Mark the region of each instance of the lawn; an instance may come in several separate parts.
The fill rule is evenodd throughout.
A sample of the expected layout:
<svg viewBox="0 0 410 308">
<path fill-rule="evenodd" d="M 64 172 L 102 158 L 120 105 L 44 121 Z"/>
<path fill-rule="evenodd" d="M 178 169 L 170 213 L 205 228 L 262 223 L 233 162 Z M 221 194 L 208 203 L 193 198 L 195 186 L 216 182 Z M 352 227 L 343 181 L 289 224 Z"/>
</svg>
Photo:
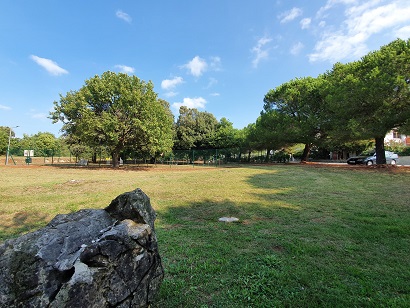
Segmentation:
<svg viewBox="0 0 410 308">
<path fill-rule="evenodd" d="M 119 194 L 139 187 L 148 195 L 157 214 L 156 227 L 160 252 L 165 270 L 165 277 L 154 307 L 351 307 L 410 307 L 410 168 L 347 168 L 313 165 L 275 165 L 222 168 L 200 167 L 156 167 L 114 170 L 107 168 L 103 169 L 24 166 L 0 166 L 1 177 L 0 242 L 43 226 L 58 213 L 68 213 L 84 208 L 103 208 Z M 241 220 L 237 223 L 222 223 L 217 220 L 223 216 L 234 216 Z"/>
</svg>

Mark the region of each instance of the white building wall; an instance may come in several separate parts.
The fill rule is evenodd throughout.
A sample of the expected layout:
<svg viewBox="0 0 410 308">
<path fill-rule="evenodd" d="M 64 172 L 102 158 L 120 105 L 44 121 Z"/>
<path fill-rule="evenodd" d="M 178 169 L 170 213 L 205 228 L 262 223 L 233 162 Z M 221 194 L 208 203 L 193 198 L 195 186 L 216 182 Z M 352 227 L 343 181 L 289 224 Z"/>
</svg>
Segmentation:
<svg viewBox="0 0 410 308">
<path fill-rule="evenodd" d="M 408 136 L 401 134 L 396 135 L 396 139 L 394 135 L 395 135 L 394 131 L 392 129 L 385 137 L 384 142 L 386 143 L 390 143 L 392 141 L 394 142 L 406 144 L 406 137 Z"/>
</svg>

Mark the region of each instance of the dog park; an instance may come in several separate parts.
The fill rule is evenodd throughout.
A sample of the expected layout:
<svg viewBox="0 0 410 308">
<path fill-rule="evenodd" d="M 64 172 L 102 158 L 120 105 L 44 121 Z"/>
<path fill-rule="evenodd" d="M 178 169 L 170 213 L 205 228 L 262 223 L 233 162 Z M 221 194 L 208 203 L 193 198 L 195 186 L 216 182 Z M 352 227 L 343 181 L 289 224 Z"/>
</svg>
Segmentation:
<svg viewBox="0 0 410 308">
<path fill-rule="evenodd" d="M 119 194 L 139 188 L 147 194 L 156 213 L 155 227 L 165 275 L 153 307 L 226 307 L 319 306 L 406 307 L 410 301 L 410 289 L 408 283 L 410 272 L 409 258 L 410 248 L 409 168 L 399 167 L 374 168 L 316 164 L 274 164 L 270 165 L 236 165 L 228 167 L 200 166 L 167 166 L 155 165 L 124 167 L 117 169 L 64 166 L 22 165 L 0 166 L 1 180 L 0 242 L 43 228 L 55 215 L 72 213 L 82 209 L 97 209 L 105 207 Z M 222 217 L 234 217 L 240 220 L 231 223 L 218 221 Z"/>
</svg>

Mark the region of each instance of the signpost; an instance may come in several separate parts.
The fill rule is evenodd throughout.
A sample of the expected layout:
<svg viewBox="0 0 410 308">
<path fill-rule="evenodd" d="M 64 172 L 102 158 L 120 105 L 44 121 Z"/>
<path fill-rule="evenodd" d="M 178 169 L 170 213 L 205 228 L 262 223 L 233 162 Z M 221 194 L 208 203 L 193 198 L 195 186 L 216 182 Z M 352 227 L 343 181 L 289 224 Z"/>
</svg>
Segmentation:
<svg viewBox="0 0 410 308">
<path fill-rule="evenodd" d="M 26 157 L 25 160 L 25 161 L 28 166 L 31 162 L 32 164 L 32 158 L 30 157 L 34 157 L 34 150 L 24 150 L 24 156 Z"/>
</svg>

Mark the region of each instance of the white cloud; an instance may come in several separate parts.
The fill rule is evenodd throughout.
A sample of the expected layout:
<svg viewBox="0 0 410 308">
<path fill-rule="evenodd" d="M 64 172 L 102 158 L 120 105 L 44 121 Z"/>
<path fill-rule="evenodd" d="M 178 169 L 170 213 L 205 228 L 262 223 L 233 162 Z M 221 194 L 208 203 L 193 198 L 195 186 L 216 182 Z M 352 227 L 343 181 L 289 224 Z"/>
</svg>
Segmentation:
<svg viewBox="0 0 410 308">
<path fill-rule="evenodd" d="M 204 88 L 208 89 L 217 84 L 218 82 L 218 80 L 212 77 L 210 78 L 209 79 L 208 85 Z"/>
<path fill-rule="evenodd" d="M 118 18 L 123 20 L 127 22 L 127 23 L 131 23 L 132 21 L 132 19 L 129 14 L 126 13 L 121 10 L 117 10 L 116 15 Z"/>
<path fill-rule="evenodd" d="M 173 89 L 178 85 L 183 83 L 184 82 L 182 77 L 175 77 L 172 79 L 166 79 L 161 82 L 161 88 L 165 90 L 168 90 Z"/>
<path fill-rule="evenodd" d="M 195 56 L 193 59 L 186 64 L 181 67 L 189 70 L 190 74 L 191 74 L 196 77 L 199 77 L 207 70 L 208 66 L 207 62 L 203 59 L 198 56 Z"/>
<path fill-rule="evenodd" d="M 211 70 L 216 71 L 220 71 L 221 69 L 221 58 L 216 56 L 217 57 L 211 57 L 211 59 L 210 66 Z"/>
<path fill-rule="evenodd" d="M 196 97 L 198 98 L 184 98 L 182 103 L 180 102 L 173 103 L 172 106 L 174 108 L 178 111 L 181 106 L 185 106 L 189 108 L 199 108 L 204 109 L 207 102 L 204 98 L 200 97 Z"/>
<path fill-rule="evenodd" d="M 36 119 L 48 119 L 48 114 L 42 113 L 34 113 L 36 114 L 32 114 L 31 117 L 31 118 Z"/>
<path fill-rule="evenodd" d="M 265 59 L 269 57 L 269 49 L 264 48 L 265 45 L 272 41 L 272 39 L 267 37 L 262 37 L 264 38 L 259 39 L 256 45 L 251 50 L 254 55 L 254 58 L 252 62 L 253 67 L 256 68 L 261 60 Z"/>
<path fill-rule="evenodd" d="M 174 97 L 178 95 L 180 93 L 176 92 L 170 91 L 164 94 L 166 95 L 164 96 L 169 97 Z"/>
<path fill-rule="evenodd" d="M 317 15 L 319 18 L 323 16 L 325 12 L 329 10 L 338 4 L 342 4 L 346 5 L 353 4 L 357 2 L 357 0 L 328 0 L 325 6 L 321 7 L 317 13 Z"/>
<path fill-rule="evenodd" d="M 124 65 L 115 65 L 116 68 L 120 70 L 120 72 L 128 74 L 133 74 L 135 72 L 135 68 Z"/>
<path fill-rule="evenodd" d="M 410 38 L 410 26 L 407 26 L 400 28 L 395 31 L 394 37 L 400 38 L 404 40 L 408 40 L 406 39 Z"/>
<path fill-rule="evenodd" d="M 291 21 L 302 15 L 303 11 L 299 8 L 294 7 L 294 8 L 279 15 L 278 18 L 280 19 L 280 23 L 286 23 Z"/>
<path fill-rule="evenodd" d="M 68 74 L 68 71 L 62 68 L 55 62 L 49 59 L 43 58 L 33 55 L 31 55 L 30 58 L 35 62 L 42 67 L 52 75 L 57 76 L 65 74 Z"/>
<path fill-rule="evenodd" d="M 292 55 L 298 55 L 303 48 L 304 48 L 304 44 L 300 42 L 299 42 L 295 44 L 291 47 L 290 51 Z"/>
<path fill-rule="evenodd" d="M 367 1 L 363 4 L 353 5 L 347 8 L 345 12 L 345 20 L 338 29 L 324 31 L 321 38 L 315 45 L 314 52 L 308 56 L 311 62 L 318 61 L 325 61 L 336 62 L 344 59 L 359 58 L 368 52 L 369 48 L 366 43 L 372 36 L 383 32 L 390 33 L 389 36 L 393 36 L 393 32 L 401 26 L 405 30 L 410 21 L 410 2 L 407 0 L 397 0 L 386 3 L 380 0 L 375 0 L 371 1 Z M 330 4 L 339 3 L 350 4 L 354 2 L 346 0 L 344 1 L 328 1 L 328 9 L 332 8 Z"/>
<path fill-rule="evenodd" d="M 220 93 L 214 92 L 215 93 L 210 93 L 210 97 L 211 96 L 215 97 L 220 96 Z"/>
<path fill-rule="evenodd" d="M 301 20 L 300 23 L 302 29 L 308 29 L 311 23 L 311 18 L 305 18 Z"/>
<path fill-rule="evenodd" d="M 8 106 L 0 105 L 0 110 L 11 110 L 12 108 Z"/>
</svg>

